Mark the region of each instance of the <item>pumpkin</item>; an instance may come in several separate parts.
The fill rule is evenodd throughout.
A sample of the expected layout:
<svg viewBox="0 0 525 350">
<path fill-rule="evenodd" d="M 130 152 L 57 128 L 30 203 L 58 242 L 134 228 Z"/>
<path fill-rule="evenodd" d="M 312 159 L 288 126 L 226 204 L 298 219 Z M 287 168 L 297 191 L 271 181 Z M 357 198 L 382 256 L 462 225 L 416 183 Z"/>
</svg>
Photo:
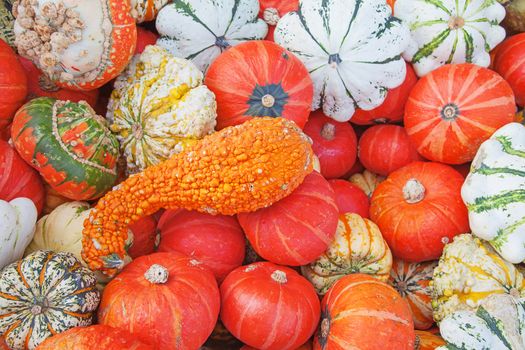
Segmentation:
<svg viewBox="0 0 525 350">
<path fill-rule="evenodd" d="M 462 197 L 468 209 L 470 225 L 473 234 L 489 242 L 492 246 L 505 260 L 516 264 L 525 260 L 525 216 L 523 211 L 525 207 L 525 143 L 525 126 L 517 123 L 510 123 L 501 128 L 492 135 L 490 139 L 483 143 L 472 163 L 471 170 L 461 190 Z"/>
<path fill-rule="evenodd" d="M 230 215 L 242 212 L 248 212 L 267 207 L 285 197 L 299 186 L 307 174 L 312 171 L 313 155 L 308 139 L 294 123 L 282 118 L 256 118 L 248 121 L 241 125 L 224 129 L 210 135 L 159 165 L 150 167 L 143 172 L 130 177 L 101 199 L 85 224 L 82 256 L 92 269 L 100 270 L 109 275 L 115 274 L 118 269 L 103 263 L 108 257 L 113 261 L 120 260 L 122 266 L 125 248 L 123 243 L 128 226 L 143 216 L 155 213 L 160 208 L 181 208 L 216 214 Z"/>
<path fill-rule="evenodd" d="M 14 199 L 9 202 L 0 199 L 0 270 L 4 267 L 22 258 L 25 249 L 33 237 L 35 230 L 35 226 L 37 218 L 37 211 L 33 202 L 27 198 L 22 197 Z"/>
<path fill-rule="evenodd" d="M 484 299 L 493 294 L 510 294 L 514 296 L 525 297 L 525 282 L 522 274 L 517 270 L 515 266 L 501 258 L 488 243 L 484 242 L 470 234 L 463 234 L 456 237 L 452 243 L 446 245 L 438 265 L 434 271 L 432 286 L 432 298 L 433 316 L 436 322 L 440 322 L 446 317 L 456 311 L 474 311 Z"/>
<path fill-rule="evenodd" d="M 402 167 L 415 161 L 423 160 L 412 143 L 404 128 L 397 125 L 377 125 L 371 127 L 365 131 L 359 140 L 358 150 L 358 155 L 361 162 L 365 168 L 374 173 L 385 176 Z"/>
<path fill-rule="evenodd" d="M 386 98 L 382 104 L 371 110 L 357 109 L 351 120 L 352 123 L 360 125 L 366 125 L 390 123 L 395 123 L 403 121 L 404 109 L 410 93 L 417 81 L 417 77 L 414 70 L 411 65 L 407 63 L 406 66 L 406 74 L 405 79 L 401 85 L 393 89 L 389 89 Z"/>
<path fill-rule="evenodd" d="M 199 69 L 204 72 L 217 56 L 230 47 L 249 40 L 263 39 L 267 33 L 267 25 L 262 19 L 258 19 L 259 4 L 258 0 L 227 0 L 218 2 L 213 0 L 202 0 L 197 2 L 190 0 L 174 0 L 160 10 L 156 20 L 156 28 L 160 35 L 157 45 L 167 49 L 171 53 L 176 56 L 192 60 Z"/>
<path fill-rule="evenodd" d="M 134 337 L 127 331 L 103 325 L 93 325 L 88 327 L 79 327 L 73 328 L 49 338 L 40 345 L 36 350 L 92 350 L 95 343 L 97 350 L 153 350 L 154 348 L 141 342 Z"/>
<path fill-rule="evenodd" d="M 157 221 L 151 216 L 145 216 L 129 226 L 129 231 L 130 229 L 133 235 L 133 244 L 128 250 L 129 256 L 133 259 L 137 258 L 141 256 L 150 254 L 157 250 L 160 242 L 160 233 L 157 229 Z"/>
<path fill-rule="evenodd" d="M 66 100 L 74 102 L 86 101 L 90 106 L 95 107 L 97 103 L 99 94 L 99 90 L 83 91 L 77 91 L 60 88 L 35 66 L 33 62 L 28 59 L 23 57 L 18 57 L 21 63 L 23 68 L 26 73 L 28 81 L 28 99 L 32 99 L 38 97 L 51 97 L 60 100 Z"/>
<path fill-rule="evenodd" d="M 468 2 L 451 2 L 444 0 L 436 0 L 431 2 L 407 0 L 396 0 L 394 7 L 395 15 L 407 24 L 411 32 L 411 40 L 403 56 L 407 61 L 412 62 L 418 76 L 422 77 L 439 67 L 445 64 L 473 63 L 486 68 L 490 63 L 490 57 L 488 52 L 505 38 L 505 30 L 499 24 L 505 16 L 505 9 L 495 0 L 476 0 Z"/>
<path fill-rule="evenodd" d="M 313 262 L 301 268 L 303 274 L 314 286 L 318 294 L 324 295 L 334 283 L 346 275 L 356 273 L 368 274 L 384 282 L 388 280 L 392 262 L 392 255 L 377 226 L 373 222 L 354 213 L 340 214 L 337 230 L 334 239 L 326 251 Z"/>
<path fill-rule="evenodd" d="M 73 200 L 87 200 L 99 197 L 113 185 L 116 179 L 116 162 L 118 155 L 118 142 L 108 129 L 106 120 L 96 114 L 88 104 L 82 101 L 78 103 L 57 100 L 46 97 L 42 97 L 31 100 L 18 110 L 13 122 L 12 130 L 12 138 L 16 149 L 23 159 L 40 173 L 44 180 L 55 190 L 60 194 Z"/>
<path fill-rule="evenodd" d="M 376 188 L 381 182 L 385 180 L 385 177 L 377 175 L 368 170 L 365 170 L 361 173 L 357 173 L 353 175 L 348 180 L 364 191 L 365 194 L 370 198 Z"/>
<path fill-rule="evenodd" d="M 16 350 L 34 349 L 47 338 L 77 326 L 86 326 L 92 324 L 92 316 L 99 303 L 99 293 L 95 285 L 96 279 L 93 273 L 85 267 L 70 253 L 56 253 L 41 250 L 33 253 L 23 259 L 9 265 L 0 271 L 0 332 L 11 349 Z"/>
<path fill-rule="evenodd" d="M 124 73 L 117 78 L 108 106 L 107 118 L 111 124 L 111 130 L 116 134 L 127 162 L 127 173 L 136 173 L 167 159 L 173 154 L 181 151 L 184 147 L 213 132 L 216 124 L 216 102 L 213 94 L 207 87 L 202 85 L 203 75 L 194 64 L 187 60 L 174 57 L 164 49 L 157 46 L 148 46 L 140 56 L 135 56 Z"/>
<path fill-rule="evenodd" d="M 274 35 L 275 42 L 295 54 L 301 59 L 310 73 L 313 81 L 314 91 L 312 110 L 322 107 L 324 114 L 340 122 L 350 120 L 357 107 L 366 110 L 370 110 L 382 104 L 386 97 L 387 90 L 401 85 L 406 75 L 406 64 L 400 56 L 408 44 L 409 32 L 399 19 L 391 16 L 391 10 L 384 0 L 372 0 L 368 1 L 348 0 L 319 1 L 314 0 L 300 0 L 298 11 L 286 14 L 279 20 Z"/>
<path fill-rule="evenodd" d="M 249 345 L 256 348 L 266 350 L 290 350 L 295 349 L 308 340 L 314 333 L 319 320 L 320 312 L 319 300 L 313 288 L 306 279 L 293 270 L 289 268 L 268 262 L 261 262 L 239 267 L 231 272 L 221 285 L 221 319 L 226 328 L 237 338 Z"/>
<path fill-rule="evenodd" d="M 336 203 L 339 209 L 339 214 L 351 213 L 355 213 L 364 218 L 369 218 L 369 208 L 370 202 L 369 197 L 365 194 L 363 190 L 356 185 L 348 181 L 340 179 L 333 179 L 328 181 L 335 194 Z"/>
<path fill-rule="evenodd" d="M 406 303 L 392 287 L 372 277 L 362 274 L 351 274 L 337 281 L 323 298 L 322 303 L 321 321 L 314 339 L 313 350 L 344 349 L 377 349 L 387 345 L 390 349 L 403 350 L 413 350 L 415 341 L 414 329 L 410 311 Z"/>
<path fill-rule="evenodd" d="M 430 160 L 451 164 L 459 164 L 471 161 L 481 143 L 487 139 L 500 127 L 513 121 L 516 108 L 512 90 L 507 82 L 493 71 L 470 64 L 445 65 L 427 75 L 418 82 L 412 91 L 406 106 L 404 120 L 406 130 L 412 142 L 422 156 Z"/>
<path fill-rule="evenodd" d="M 274 35 L 275 27 L 278 22 L 282 16 L 289 12 L 298 10 L 298 0 L 289 0 L 285 1 L 279 0 L 259 0 L 260 6 L 259 14 L 259 18 L 263 19 L 268 25 L 268 32 L 265 38 L 267 40 L 274 41 Z"/>
<path fill-rule="evenodd" d="M 432 314 L 431 293 L 430 283 L 432 279 L 434 270 L 438 263 L 437 261 L 431 261 L 419 263 L 411 263 L 403 261 L 399 259 L 394 259 L 388 283 L 394 287 L 398 292 L 407 302 L 411 311 L 415 328 L 422 330 L 430 328 L 434 323 Z"/>
<path fill-rule="evenodd" d="M 441 345 L 445 345 L 445 341 L 439 336 L 431 333 L 427 331 L 415 330 L 416 337 L 415 346 L 414 350 L 434 350 Z"/>
<path fill-rule="evenodd" d="M 30 198 L 36 206 L 38 213 L 40 213 L 44 204 L 44 188 L 40 177 L 37 172 L 30 167 L 7 142 L 0 140 L 0 199 L 7 201 L 20 197 Z"/>
<path fill-rule="evenodd" d="M 23 68 L 13 50 L 7 43 L 0 39 L 0 130 L 6 128 L 11 121 L 17 109 L 23 104 L 27 94 L 27 78 Z"/>
<path fill-rule="evenodd" d="M 192 257 L 202 263 L 212 271 L 220 284 L 227 274 L 237 267 L 242 265 L 245 254 L 245 237 L 241 227 L 235 217 L 220 215 L 213 216 L 209 214 L 183 210 L 176 211 L 168 210 L 162 215 L 158 226 L 161 236 L 159 251 L 164 252 L 177 251 Z"/>
<path fill-rule="evenodd" d="M 137 23 L 140 23 L 154 20 L 158 14 L 159 10 L 169 2 L 169 0 L 131 0 L 131 16 L 135 19 Z"/>
<path fill-rule="evenodd" d="M 11 126 L 9 123 L 4 129 L 0 129 L 0 140 L 7 141 L 9 141 L 11 132 Z"/>
<path fill-rule="evenodd" d="M 337 226 L 339 210 L 335 201 L 335 194 L 326 180 L 318 172 L 313 172 L 305 178 L 303 182 L 292 194 L 269 207 L 249 213 L 239 213 L 238 219 L 247 237 L 255 251 L 263 258 L 277 264 L 293 266 L 299 266 L 312 262 L 327 249 L 334 236 Z"/>
<path fill-rule="evenodd" d="M 506 11 L 506 15 L 501 25 L 507 30 L 507 34 L 511 34 L 516 33 L 525 32 L 525 1 L 521 0 L 497 0 L 504 6 Z"/>
<path fill-rule="evenodd" d="M 20 55 L 29 59 L 59 87 L 74 90 L 93 90 L 112 80 L 126 67 L 134 52 L 137 32 L 134 19 L 130 14 L 130 3 L 116 0 L 82 0 L 71 2 L 60 0 L 53 0 L 42 2 L 30 0 L 19 0 L 13 8 L 15 18 L 15 43 Z"/>
<path fill-rule="evenodd" d="M 440 332 L 448 344 L 438 349 L 463 349 L 467 350 L 490 349 L 525 349 L 525 324 L 523 321 L 525 318 L 525 298 L 518 299 L 512 296 L 505 294 L 493 294 L 482 301 L 476 310 L 472 311 L 457 311 L 444 318 L 440 324 Z"/>
<path fill-rule="evenodd" d="M 274 43 L 267 41 L 250 41 L 235 46 L 221 54 L 210 66 L 206 74 L 205 83 L 215 95 L 217 99 L 217 127 L 221 129 L 227 126 L 240 124 L 251 118 L 265 116 L 286 118 L 294 121 L 299 127 L 303 128 L 309 116 L 313 92 L 312 81 L 306 69 L 300 60 L 291 53 Z"/>
<path fill-rule="evenodd" d="M 141 54 L 145 49 L 148 45 L 155 45 L 156 42 L 159 36 L 157 34 L 142 27 L 137 27 L 137 40 L 135 50 L 135 54 Z"/>
<path fill-rule="evenodd" d="M 205 341 L 211 333 L 219 316 L 220 298 L 219 291 L 213 274 L 198 262 L 181 253 L 156 253 L 135 259 L 114 279 L 104 289 L 98 313 L 99 323 L 127 330 L 136 336 L 140 340 L 160 349 L 198 349 Z"/>
<path fill-rule="evenodd" d="M 12 350 L 6 346 L 8 345 L 6 344 L 4 339 L 2 338 L 0 338 L 0 350 Z"/>
<path fill-rule="evenodd" d="M 44 207 L 42 211 L 43 214 L 48 214 L 52 212 L 58 206 L 67 202 L 71 202 L 72 200 L 61 195 L 52 188 L 47 184 L 44 184 L 45 194 L 44 203 Z"/>
<path fill-rule="evenodd" d="M 429 162 L 414 162 L 391 173 L 387 179 L 378 185 L 371 199 L 370 216 L 372 221 L 378 225 L 392 252 L 398 258 L 411 262 L 417 262 L 435 260 L 441 255 L 444 245 L 450 241 L 457 234 L 468 232 L 469 228 L 467 210 L 461 199 L 460 192 L 464 179 L 457 171 L 444 164 Z"/>
<path fill-rule="evenodd" d="M 15 35 L 13 29 L 15 19 L 11 12 L 13 3 L 13 0 L 2 0 L 0 3 L 0 39 L 8 44 L 12 47 L 14 46 Z"/>
<path fill-rule="evenodd" d="M 349 123 L 337 122 L 330 118 L 324 115 L 322 111 L 316 111 L 311 114 L 309 120 L 305 126 L 304 131 L 313 141 L 312 147 L 319 160 L 321 167 L 321 172 L 325 178 L 338 178 L 349 172 L 355 163 L 357 155 L 357 137 L 352 127 Z"/>
<path fill-rule="evenodd" d="M 521 33 L 506 39 L 503 43 L 499 45 L 494 60 L 493 69 L 501 75 L 509 84 L 513 90 L 516 98 L 516 103 L 523 108 L 525 105 L 525 82 L 522 78 L 525 73 L 525 56 L 522 54 L 525 50 L 525 33 Z"/>
</svg>

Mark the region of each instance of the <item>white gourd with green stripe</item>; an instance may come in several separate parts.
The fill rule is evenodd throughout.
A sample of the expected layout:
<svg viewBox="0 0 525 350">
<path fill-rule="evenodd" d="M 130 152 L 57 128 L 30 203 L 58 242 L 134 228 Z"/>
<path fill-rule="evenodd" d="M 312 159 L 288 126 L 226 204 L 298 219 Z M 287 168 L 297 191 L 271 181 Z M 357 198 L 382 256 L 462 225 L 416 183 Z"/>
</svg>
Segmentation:
<svg viewBox="0 0 525 350">
<path fill-rule="evenodd" d="M 497 130 L 490 138 L 481 145 L 472 163 L 471 170 L 462 188 L 461 194 L 469 212 L 469 220 L 472 233 L 481 238 L 487 240 L 502 257 L 508 261 L 516 264 L 525 260 L 525 126 L 518 123 L 510 123 Z"/>
<path fill-rule="evenodd" d="M 396 0 L 394 14 L 409 26 L 411 33 L 411 40 L 407 50 L 403 54 L 404 58 L 412 63 L 418 76 L 423 76 L 445 64 L 456 63 L 471 63 L 486 67 L 490 64 L 490 51 L 505 38 L 505 31 L 499 24 L 505 16 L 505 8 L 495 0 Z"/>
<path fill-rule="evenodd" d="M 446 317 L 440 324 L 440 334 L 448 344 L 436 349 L 438 350 L 520 350 L 525 349 L 525 299 L 518 299 L 512 296 L 505 294 L 496 294 L 489 297 L 482 302 L 476 311 L 458 311 Z"/>
<path fill-rule="evenodd" d="M 398 19 L 392 16 L 391 8 L 387 5 L 385 0 L 300 0 L 298 11 L 288 13 L 279 20 L 274 35 L 275 42 L 292 52 L 303 62 L 310 73 L 314 87 L 314 94 L 312 109 L 316 110 L 322 106 L 324 114 L 338 121 L 348 121 L 357 109 L 370 110 L 383 103 L 388 89 L 398 87 L 403 81 L 406 74 L 406 65 L 400 54 L 407 48 L 410 35 L 407 27 Z"/>
<path fill-rule="evenodd" d="M 259 6 L 259 0 L 174 0 L 159 11 L 156 21 L 156 27 L 161 37 L 157 41 L 157 45 L 161 46 L 177 57 L 185 58 L 193 61 L 201 71 L 205 72 L 213 60 L 221 53 L 228 48 L 249 40 L 261 40 L 266 36 L 268 28 L 264 20 L 258 18 Z"/>
</svg>

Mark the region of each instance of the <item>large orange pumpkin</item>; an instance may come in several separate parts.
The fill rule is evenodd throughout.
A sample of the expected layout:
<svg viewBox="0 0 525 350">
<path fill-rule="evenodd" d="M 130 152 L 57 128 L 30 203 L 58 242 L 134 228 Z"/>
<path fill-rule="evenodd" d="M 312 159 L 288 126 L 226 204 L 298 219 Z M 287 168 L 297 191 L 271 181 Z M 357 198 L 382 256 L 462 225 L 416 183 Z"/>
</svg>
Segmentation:
<svg viewBox="0 0 525 350">
<path fill-rule="evenodd" d="M 378 225 L 394 256 L 406 261 L 417 262 L 432 260 L 439 258 L 446 243 L 451 242 L 453 237 L 461 233 L 469 232 L 468 213 L 462 200 L 460 192 L 464 179 L 462 175 L 448 165 L 432 162 L 414 162 L 391 173 L 386 180 L 380 183 L 375 190 L 371 199 L 370 218 Z"/>
<path fill-rule="evenodd" d="M 502 76 L 510 85 L 514 92 L 516 99 L 516 103 L 520 106 L 525 106 L 525 33 L 521 33 L 510 37 L 497 47 L 498 49 L 495 53 L 493 66 L 495 71 L 502 75 Z"/>
<path fill-rule="evenodd" d="M 500 127 L 513 121 L 514 115 L 516 109 L 513 91 L 507 82 L 503 78 L 493 71 L 473 64 L 453 64 L 443 66 L 424 76 L 414 87 L 405 108 L 404 124 L 407 132 L 420 154 L 430 160 L 451 164 L 459 164 L 471 161 L 474 157 L 481 143 L 487 139 Z"/>
<path fill-rule="evenodd" d="M 214 92 L 217 102 L 217 128 L 221 129 L 228 126 L 240 124 L 253 117 L 281 117 L 292 120 L 302 129 L 305 125 L 310 112 L 313 94 L 313 85 L 308 71 L 300 60 L 294 55 L 275 43 L 267 41 L 250 41 L 233 47 L 220 55 L 211 65 L 206 74 L 205 83 L 210 90 Z"/>
<path fill-rule="evenodd" d="M 155 350 L 153 346 L 145 344 L 132 335 L 127 331 L 103 325 L 93 325 L 88 327 L 77 327 L 73 328 L 49 338 L 36 348 L 38 350 L 92 350 L 96 348 L 98 350 Z"/>
<path fill-rule="evenodd" d="M 339 213 L 334 192 L 327 181 L 318 172 L 314 171 L 307 176 L 299 187 L 287 197 L 269 207 L 249 213 L 242 213 L 238 215 L 239 221 L 247 237 L 255 251 L 263 258 L 278 264 L 294 266 L 304 265 L 313 261 L 326 250 L 333 238 L 337 228 Z"/>
<path fill-rule="evenodd" d="M 196 261 L 181 253 L 156 253 L 135 259 L 114 279 L 108 284 L 104 290 L 98 313 L 99 323 L 127 330 L 137 336 L 141 341 L 151 344 L 160 349 L 197 349 L 204 343 L 213 330 L 219 314 L 220 298 L 218 287 L 213 274 Z"/>
<path fill-rule="evenodd" d="M 423 331 L 417 330 L 415 331 L 416 337 L 416 341 L 415 345 L 414 350 L 434 350 L 440 346 L 447 344 L 440 336 L 427 331 Z"/>
<path fill-rule="evenodd" d="M 265 39 L 272 41 L 274 40 L 273 35 L 274 35 L 275 27 L 280 18 L 287 13 L 292 11 L 296 11 L 298 7 L 299 0 L 259 0 L 260 7 L 259 14 L 259 18 L 262 18 L 268 25 L 268 33 Z"/>
<path fill-rule="evenodd" d="M 336 282 L 322 300 L 322 311 L 320 324 L 314 339 L 314 350 L 342 350 L 357 349 L 368 350 L 379 349 L 414 350 L 415 333 L 411 314 L 407 304 L 393 288 L 375 278 L 362 274 L 352 274 L 344 277 Z"/>
<path fill-rule="evenodd" d="M 314 333 L 319 320 L 320 312 L 319 300 L 312 285 L 303 277 L 292 269 L 267 262 L 261 262 L 237 268 L 228 275 L 221 286 L 221 319 L 224 325 L 234 336 L 250 346 L 264 350 L 293 350 L 306 342 Z"/>
<path fill-rule="evenodd" d="M 0 38 L 0 130 L 4 129 L 11 121 L 18 108 L 24 103 L 27 93 L 27 78 L 23 68 L 12 48 Z"/>
</svg>

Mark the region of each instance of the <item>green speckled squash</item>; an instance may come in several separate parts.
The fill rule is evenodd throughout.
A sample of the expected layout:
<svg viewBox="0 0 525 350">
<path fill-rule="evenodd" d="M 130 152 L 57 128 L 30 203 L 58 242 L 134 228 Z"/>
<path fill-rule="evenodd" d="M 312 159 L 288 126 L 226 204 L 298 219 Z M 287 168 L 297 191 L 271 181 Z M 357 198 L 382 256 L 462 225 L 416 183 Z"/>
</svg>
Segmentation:
<svg viewBox="0 0 525 350">
<path fill-rule="evenodd" d="M 0 271 L 0 332 L 5 339 L 8 346 L 13 350 L 30 350 L 34 349 L 47 338 L 77 326 L 86 326 L 92 324 L 92 316 L 98 305 L 101 296 L 95 286 L 96 282 L 95 274 L 81 264 L 71 253 L 54 253 L 50 251 L 38 251 L 23 259 L 8 266 Z"/>
<path fill-rule="evenodd" d="M 107 122 L 103 117 L 97 115 L 87 103 L 81 102 L 77 103 L 57 100 L 52 98 L 42 97 L 30 101 L 20 108 L 15 116 L 12 126 L 12 137 L 15 147 L 24 160 L 34 167 L 51 187 L 60 194 L 68 198 L 76 200 L 90 200 L 101 196 L 114 185 L 117 175 L 116 167 L 119 145 L 117 139 L 108 129 Z"/>
<path fill-rule="evenodd" d="M 14 48 L 14 41 L 15 37 L 13 29 L 14 21 L 14 17 L 11 12 L 12 8 L 13 0 L 0 0 L 0 39 L 4 40 L 8 44 Z"/>
</svg>

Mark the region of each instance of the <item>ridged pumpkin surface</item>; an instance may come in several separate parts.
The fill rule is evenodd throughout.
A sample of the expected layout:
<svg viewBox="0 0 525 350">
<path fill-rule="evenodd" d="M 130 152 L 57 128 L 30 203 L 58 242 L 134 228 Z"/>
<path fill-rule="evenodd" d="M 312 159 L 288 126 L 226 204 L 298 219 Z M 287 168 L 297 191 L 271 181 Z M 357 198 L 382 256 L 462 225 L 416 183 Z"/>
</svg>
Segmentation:
<svg viewBox="0 0 525 350">
<path fill-rule="evenodd" d="M 24 70 L 13 50 L 10 46 L 0 39 L 0 130 L 4 128 L 10 123 L 15 112 L 24 102 L 27 92 L 27 78 Z M 3 3 L 0 7 L 0 15 Z"/>
<path fill-rule="evenodd" d="M 290 194 L 313 169 L 313 153 L 308 139 L 294 123 L 281 118 L 256 118 L 238 126 L 224 129 L 209 136 L 166 161 L 129 178 L 99 201 L 89 219 L 85 223 L 82 256 L 92 269 L 97 270 L 101 269 L 110 276 L 119 270 L 112 264 L 107 264 L 107 260 L 123 262 L 125 237 L 127 233 L 127 225 L 136 221 L 142 216 L 152 214 L 161 208 L 178 208 L 230 215 L 242 212 L 249 212 L 268 206 Z"/>
</svg>

